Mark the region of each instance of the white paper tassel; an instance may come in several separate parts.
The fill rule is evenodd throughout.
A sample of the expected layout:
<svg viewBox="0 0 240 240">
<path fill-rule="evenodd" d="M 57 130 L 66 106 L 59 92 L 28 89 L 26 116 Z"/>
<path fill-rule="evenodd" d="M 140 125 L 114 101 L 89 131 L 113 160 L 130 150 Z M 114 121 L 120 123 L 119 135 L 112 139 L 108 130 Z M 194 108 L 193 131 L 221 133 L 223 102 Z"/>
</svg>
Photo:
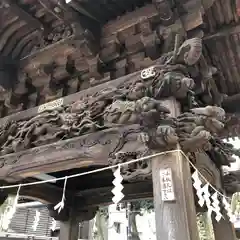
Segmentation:
<svg viewBox="0 0 240 240">
<path fill-rule="evenodd" d="M 56 205 L 55 205 L 54 209 L 56 212 L 57 210 L 59 214 L 64 207 L 65 197 L 66 188 L 67 180 L 69 178 L 65 177 L 64 185 L 62 198 L 60 202 Z"/>
<path fill-rule="evenodd" d="M 36 209 L 36 214 L 34 218 L 33 226 L 32 227 L 34 231 L 36 231 L 40 220 L 40 215 L 41 215 L 39 211 L 37 210 Z"/>
<path fill-rule="evenodd" d="M 196 190 L 196 195 L 197 195 L 199 200 L 198 202 L 201 207 L 203 207 L 205 201 L 203 197 L 202 181 L 201 180 L 199 177 L 198 171 L 197 170 L 192 174 L 192 178 L 194 181 L 193 185 Z"/>
<path fill-rule="evenodd" d="M 211 196 L 212 202 L 212 208 L 213 210 L 216 214 L 215 218 L 218 223 L 221 219 L 222 217 L 221 211 L 220 213 L 221 209 L 219 205 L 220 203 L 220 201 L 218 199 L 218 193 L 216 192 Z"/>
<path fill-rule="evenodd" d="M 203 197 L 205 202 L 208 209 L 208 213 L 209 217 L 211 216 L 213 209 L 212 205 L 211 207 L 211 202 L 210 198 L 211 196 L 209 192 L 209 184 L 207 183 L 202 189 L 203 193 Z"/>
<path fill-rule="evenodd" d="M 50 228 L 52 232 L 53 230 L 53 233 L 56 229 L 56 227 L 57 223 L 55 219 L 53 218 L 51 223 L 51 227 Z"/>
<path fill-rule="evenodd" d="M 229 218 L 230 222 L 235 223 L 237 219 L 236 218 L 234 214 L 232 212 L 230 204 L 228 202 L 225 197 L 223 197 L 222 202 Z"/>
<path fill-rule="evenodd" d="M 123 188 L 124 188 L 122 184 L 123 179 L 121 175 L 120 168 L 120 167 L 119 165 L 117 169 L 113 174 L 115 178 L 112 183 L 115 187 L 113 188 L 112 192 L 114 196 L 112 199 L 112 200 L 114 204 L 118 204 L 124 197 L 124 194 L 122 192 Z"/>
</svg>

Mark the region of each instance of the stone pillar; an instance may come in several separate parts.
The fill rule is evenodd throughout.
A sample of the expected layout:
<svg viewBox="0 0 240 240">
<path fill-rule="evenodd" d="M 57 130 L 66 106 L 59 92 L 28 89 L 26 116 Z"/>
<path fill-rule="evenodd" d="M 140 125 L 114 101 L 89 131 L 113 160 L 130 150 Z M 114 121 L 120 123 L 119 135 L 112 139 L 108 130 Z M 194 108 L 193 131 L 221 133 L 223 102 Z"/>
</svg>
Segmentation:
<svg viewBox="0 0 240 240">
<path fill-rule="evenodd" d="M 157 240 L 197 240 L 199 239 L 197 227 L 197 223 L 193 192 L 190 169 L 188 161 L 179 152 L 175 153 L 169 154 L 157 157 L 152 160 L 152 173 L 153 187 L 154 199 L 156 222 L 156 230 Z M 171 196 L 173 201 L 164 201 L 160 177 L 162 170 L 165 170 L 169 168 L 172 173 L 172 178 L 174 193 L 175 197 Z M 179 114 L 179 107 L 176 101 L 174 99 L 166 101 L 166 105 L 171 110 L 173 118 Z"/>
</svg>

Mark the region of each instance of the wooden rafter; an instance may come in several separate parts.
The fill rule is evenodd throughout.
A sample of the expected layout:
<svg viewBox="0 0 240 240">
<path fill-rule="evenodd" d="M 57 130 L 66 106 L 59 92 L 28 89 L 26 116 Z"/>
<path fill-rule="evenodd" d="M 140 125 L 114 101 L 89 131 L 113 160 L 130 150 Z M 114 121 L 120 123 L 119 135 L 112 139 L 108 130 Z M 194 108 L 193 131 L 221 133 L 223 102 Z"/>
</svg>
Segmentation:
<svg viewBox="0 0 240 240">
<path fill-rule="evenodd" d="M 30 28 L 38 29 L 42 31 L 44 30 L 42 23 L 28 13 L 17 5 L 13 0 L 4 0 L 5 3 L 9 6 L 10 10 L 22 20 L 26 22 Z"/>
</svg>

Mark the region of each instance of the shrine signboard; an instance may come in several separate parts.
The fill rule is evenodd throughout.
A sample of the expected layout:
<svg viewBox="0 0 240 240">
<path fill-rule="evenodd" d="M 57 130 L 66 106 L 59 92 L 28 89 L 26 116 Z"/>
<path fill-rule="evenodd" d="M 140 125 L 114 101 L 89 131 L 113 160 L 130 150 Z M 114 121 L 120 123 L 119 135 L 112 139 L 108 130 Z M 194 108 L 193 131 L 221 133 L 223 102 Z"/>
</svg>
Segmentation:
<svg viewBox="0 0 240 240">
<path fill-rule="evenodd" d="M 166 202 L 167 201 L 172 201 L 176 200 L 175 198 L 174 187 L 173 183 L 172 172 L 171 168 L 168 168 L 164 169 L 160 169 L 160 181 L 161 191 L 162 201 Z"/>
</svg>

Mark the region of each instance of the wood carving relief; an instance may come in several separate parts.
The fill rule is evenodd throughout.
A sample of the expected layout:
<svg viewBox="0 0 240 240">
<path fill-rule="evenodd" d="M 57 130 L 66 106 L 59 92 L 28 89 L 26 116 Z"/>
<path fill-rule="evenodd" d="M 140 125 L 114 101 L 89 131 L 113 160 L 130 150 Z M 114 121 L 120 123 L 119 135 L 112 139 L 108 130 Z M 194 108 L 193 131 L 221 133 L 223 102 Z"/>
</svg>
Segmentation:
<svg viewBox="0 0 240 240">
<path fill-rule="evenodd" d="M 79 94 L 77 99 L 67 104 L 62 101 L 56 108 L 40 107 L 37 115 L 16 120 L 11 119 L 0 126 L 0 159 L 2 168 L 0 174 L 10 181 L 30 176 L 39 172 L 59 171 L 68 168 L 79 167 L 85 164 L 106 164 L 105 160 L 108 159 L 109 164 L 116 164 L 149 154 L 153 150 L 164 151 L 170 149 L 174 149 L 178 143 L 186 153 L 193 153 L 197 151 L 206 151 L 210 158 L 217 159 L 217 165 L 227 165 L 231 160 L 231 148 L 215 136 L 224 128 L 225 112 L 220 106 L 205 106 L 195 93 L 197 85 L 191 73 L 192 66 L 198 63 L 201 56 L 201 39 L 195 38 L 185 41 L 182 45 L 176 40 L 175 47 L 173 51 L 159 58 L 156 65 L 142 71 L 121 79 L 95 87 Z M 128 181 L 145 178 L 151 175 L 150 161 L 145 161 L 129 165 L 122 169 L 124 178 Z M 164 99 L 174 96 L 184 107 L 184 112 L 176 118 L 171 117 L 170 110 L 164 104 Z"/>
</svg>

